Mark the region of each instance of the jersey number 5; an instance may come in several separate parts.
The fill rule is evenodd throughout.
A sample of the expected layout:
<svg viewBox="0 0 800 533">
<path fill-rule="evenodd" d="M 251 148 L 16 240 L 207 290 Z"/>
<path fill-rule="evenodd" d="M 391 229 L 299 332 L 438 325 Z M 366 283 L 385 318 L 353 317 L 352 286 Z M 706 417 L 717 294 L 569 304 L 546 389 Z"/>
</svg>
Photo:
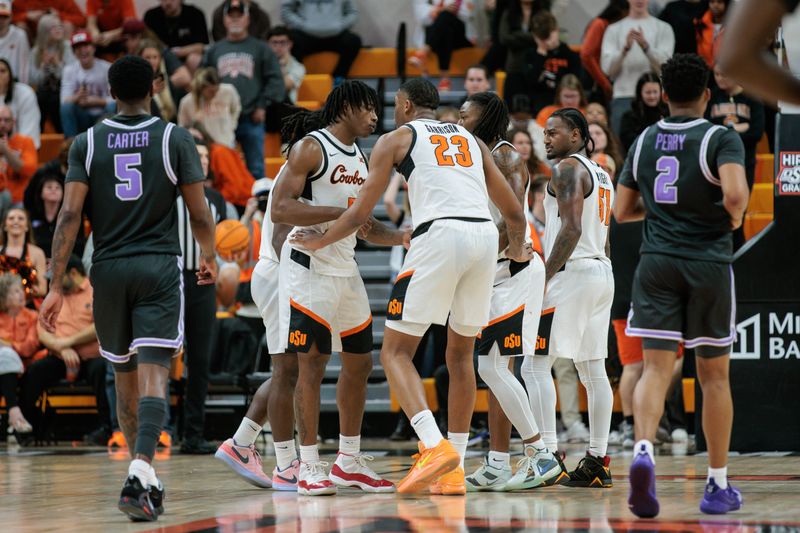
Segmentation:
<svg viewBox="0 0 800 533">
<path fill-rule="evenodd" d="M 436 145 L 435 154 L 439 166 L 455 166 L 455 164 L 464 167 L 472 167 L 473 161 L 469 149 L 468 141 L 465 137 L 458 135 L 452 136 L 448 141 L 447 137 L 440 135 L 434 135 L 430 137 L 431 144 Z M 459 151 L 453 156 L 446 154 L 450 147 L 450 142 Z"/>
<path fill-rule="evenodd" d="M 114 161 L 115 177 L 122 182 L 115 185 L 115 193 L 118 199 L 122 201 L 134 201 L 139 199 L 142 195 L 142 173 L 136 167 L 141 166 L 141 154 L 137 153 L 131 154 L 118 154 L 114 155 Z"/>
</svg>

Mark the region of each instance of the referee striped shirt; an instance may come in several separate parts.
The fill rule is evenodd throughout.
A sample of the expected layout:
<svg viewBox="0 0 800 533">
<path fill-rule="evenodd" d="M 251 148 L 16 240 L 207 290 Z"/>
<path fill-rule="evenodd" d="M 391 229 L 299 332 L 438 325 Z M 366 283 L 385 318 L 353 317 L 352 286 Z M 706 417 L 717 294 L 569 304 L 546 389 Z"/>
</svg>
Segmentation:
<svg viewBox="0 0 800 533">
<path fill-rule="evenodd" d="M 199 269 L 200 261 L 200 246 L 197 242 L 192 233 L 189 212 L 181 195 L 177 197 L 178 219 L 178 225 L 179 237 L 182 254 L 184 269 L 188 271 L 195 271 Z M 215 225 L 225 218 L 225 202 L 220 193 L 213 189 L 206 187 L 204 189 L 206 197 Z"/>
</svg>

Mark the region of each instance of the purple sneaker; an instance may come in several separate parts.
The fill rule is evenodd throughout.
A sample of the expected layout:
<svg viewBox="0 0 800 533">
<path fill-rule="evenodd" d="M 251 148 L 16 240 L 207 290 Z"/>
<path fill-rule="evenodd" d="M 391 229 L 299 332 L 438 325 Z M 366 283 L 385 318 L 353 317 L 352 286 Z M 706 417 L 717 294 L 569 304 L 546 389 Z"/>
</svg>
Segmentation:
<svg viewBox="0 0 800 533">
<path fill-rule="evenodd" d="M 700 504 L 700 509 L 703 513 L 710 514 L 723 514 L 740 509 L 742 505 L 743 501 L 740 491 L 736 488 L 729 484 L 725 490 L 719 488 L 713 479 L 707 482 L 703 498 Z"/>
<path fill-rule="evenodd" d="M 630 492 L 628 502 L 630 511 L 639 518 L 652 518 L 658 515 L 660 508 L 656 495 L 655 484 L 655 466 L 644 446 L 639 450 L 635 452 L 635 456 L 630 468 L 629 476 L 630 486 Z"/>
</svg>

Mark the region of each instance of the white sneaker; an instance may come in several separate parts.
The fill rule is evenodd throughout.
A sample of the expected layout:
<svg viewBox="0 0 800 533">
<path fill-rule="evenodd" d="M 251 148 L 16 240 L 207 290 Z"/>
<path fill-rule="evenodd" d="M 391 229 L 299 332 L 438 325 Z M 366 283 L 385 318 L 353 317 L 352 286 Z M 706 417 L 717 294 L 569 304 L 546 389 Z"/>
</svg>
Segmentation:
<svg viewBox="0 0 800 533">
<path fill-rule="evenodd" d="M 340 452 L 331 470 L 329 478 L 334 484 L 340 487 L 353 487 L 358 488 L 366 492 L 377 493 L 388 493 L 395 492 L 395 488 L 394 484 L 382 478 L 369 467 L 365 462 L 375 460 L 372 456 L 360 453 L 356 455 L 350 455 Z"/>
<path fill-rule="evenodd" d="M 635 446 L 634 433 L 634 429 L 632 425 L 624 421 L 620 425 L 620 431 L 623 436 L 623 440 L 622 444 L 624 449 L 631 449 Z"/>
<path fill-rule="evenodd" d="M 489 464 L 487 456 L 483 458 L 484 464 L 472 474 L 465 478 L 465 484 L 468 492 L 491 491 L 503 491 L 507 482 L 512 478 L 512 472 L 510 467 L 501 468 L 497 468 Z"/>
<path fill-rule="evenodd" d="M 301 462 L 299 472 L 298 493 L 302 495 L 316 496 L 323 495 L 332 495 L 337 493 L 337 487 L 329 478 L 326 470 L 328 466 L 327 462 L 318 461 L 311 463 Z"/>
<path fill-rule="evenodd" d="M 536 451 L 531 455 L 524 456 L 518 463 L 518 470 L 506 485 L 506 490 L 525 490 L 543 486 L 546 482 L 560 474 L 562 470 L 560 465 L 553 453 L 545 449 Z M 532 447 L 526 448 L 526 452 L 535 451 Z"/>
<path fill-rule="evenodd" d="M 578 420 L 569 427 L 566 432 L 566 440 L 570 443 L 588 443 L 590 436 L 589 430 L 587 429 L 582 420 Z"/>
<path fill-rule="evenodd" d="M 685 429 L 681 428 L 676 428 L 678 429 L 673 430 L 671 436 L 673 443 L 687 443 L 689 439 L 688 433 Z"/>
</svg>

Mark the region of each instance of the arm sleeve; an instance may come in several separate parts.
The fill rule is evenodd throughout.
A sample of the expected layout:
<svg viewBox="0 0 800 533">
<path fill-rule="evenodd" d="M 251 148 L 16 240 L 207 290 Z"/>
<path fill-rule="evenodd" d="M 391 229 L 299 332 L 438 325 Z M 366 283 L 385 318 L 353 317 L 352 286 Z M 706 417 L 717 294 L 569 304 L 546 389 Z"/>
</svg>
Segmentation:
<svg viewBox="0 0 800 533">
<path fill-rule="evenodd" d="M 305 31 L 305 20 L 298 14 L 299 3 L 295 0 L 282 0 L 281 5 L 281 16 L 285 24 L 292 29 L 303 31 Z"/>
<path fill-rule="evenodd" d="M 594 19 L 588 27 L 581 46 L 580 56 L 583 67 L 596 83 L 606 91 L 610 91 L 611 86 L 609 81 L 602 69 L 598 59 L 601 55 L 604 31 L 601 19 Z"/>
<path fill-rule="evenodd" d="M 633 169 L 634 149 L 628 151 L 622 170 L 619 175 L 618 179 L 618 183 L 635 190 L 639 190 L 638 184 L 634 178 L 633 173 Z"/>
<path fill-rule="evenodd" d="M 77 136 L 70 148 L 68 159 L 69 163 L 67 173 L 65 179 L 66 183 L 73 181 L 89 184 L 89 178 L 86 167 L 86 160 L 87 138 L 86 133 L 82 133 Z"/>
<path fill-rule="evenodd" d="M 262 78 L 263 90 L 259 107 L 266 109 L 270 104 L 282 102 L 285 98 L 285 87 L 282 73 L 280 66 L 276 57 L 266 44 L 262 43 L 263 47 L 262 56 Z"/>
<path fill-rule="evenodd" d="M 617 42 L 618 38 L 617 33 L 617 29 L 614 25 L 610 25 L 606 30 L 603 36 L 601 47 L 601 68 L 604 73 L 608 72 L 612 64 L 620 55 L 622 51 Z"/>
<path fill-rule="evenodd" d="M 354 1 L 350 0 L 345 0 L 343 3 L 343 21 L 342 19 L 343 30 L 350 29 L 357 21 L 359 17 L 358 9 Z"/>
<path fill-rule="evenodd" d="M 173 130 L 170 142 L 174 148 L 177 158 L 177 166 L 175 167 L 177 172 L 178 185 L 187 185 L 205 180 L 195 142 L 190 133 L 185 128 L 177 127 Z"/>
<path fill-rule="evenodd" d="M 522 29 L 513 30 L 510 25 L 510 19 L 509 11 L 505 10 L 501 17 L 499 27 L 499 39 L 501 44 L 511 49 L 522 49 L 536 46 L 532 33 L 521 30 Z"/>
<path fill-rule="evenodd" d="M 722 133 L 715 136 L 718 140 L 716 149 L 712 158 L 717 163 L 711 168 L 717 168 L 725 164 L 732 163 L 736 163 L 744 166 L 745 158 L 744 146 L 742 141 L 740 135 L 731 129 L 726 129 Z"/>
</svg>

